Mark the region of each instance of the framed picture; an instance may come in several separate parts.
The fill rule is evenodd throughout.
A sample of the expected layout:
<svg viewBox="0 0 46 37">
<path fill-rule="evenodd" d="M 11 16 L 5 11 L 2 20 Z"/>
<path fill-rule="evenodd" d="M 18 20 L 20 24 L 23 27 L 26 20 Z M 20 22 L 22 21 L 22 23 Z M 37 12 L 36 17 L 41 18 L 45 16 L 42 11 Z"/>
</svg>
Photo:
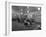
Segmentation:
<svg viewBox="0 0 46 37">
<path fill-rule="evenodd" d="M 44 29 L 42 23 L 42 14 L 43 10 L 42 12 L 43 8 L 43 4 L 30 3 L 21 3 L 11 2 L 6 2 L 5 4 L 7 5 L 5 6 L 6 12 L 6 19 L 5 32 L 6 35 L 10 33 L 14 34 L 16 31 L 36 31 L 34 32 L 39 31 L 45 30 Z"/>
</svg>

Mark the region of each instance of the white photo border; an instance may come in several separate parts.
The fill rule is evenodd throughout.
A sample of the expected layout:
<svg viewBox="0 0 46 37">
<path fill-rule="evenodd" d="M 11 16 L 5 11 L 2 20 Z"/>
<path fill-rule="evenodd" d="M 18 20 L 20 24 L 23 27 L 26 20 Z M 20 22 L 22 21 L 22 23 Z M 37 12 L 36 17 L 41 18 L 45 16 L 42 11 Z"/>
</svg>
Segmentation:
<svg viewBox="0 0 46 37">
<path fill-rule="evenodd" d="M 42 27 L 41 28 L 43 29 L 39 30 L 33 30 L 33 32 L 39 31 L 43 31 L 46 30 L 44 24 L 43 26 L 44 22 L 43 24 L 43 16 L 44 18 L 43 13 L 44 11 L 45 13 L 44 9 L 44 5 L 42 4 L 30 3 L 22 3 L 10 2 L 5 2 L 7 3 L 6 7 L 7 5 L 6 12 L 7 12 L 6 15 L 7 13 L 6 18 L 6 23 L 5 27 L 6 31 L 5 29 L 5 34 L 8 35 L 9 33 L 14 34 L 15 34 L 15 31 L 12 31 L 12 19 L 11 21 L 12 17 L 12 6 L 13 6 L 17 5 L 18 7 L 18 5 L 22 6 L 26 5 L 24 6 L 34 6 L 41 7 L 41 25 Z M 26 29 L 25 31 L 27 31 Z M 29 29 L 28 31 L 30 31 Z"/>
</svg>

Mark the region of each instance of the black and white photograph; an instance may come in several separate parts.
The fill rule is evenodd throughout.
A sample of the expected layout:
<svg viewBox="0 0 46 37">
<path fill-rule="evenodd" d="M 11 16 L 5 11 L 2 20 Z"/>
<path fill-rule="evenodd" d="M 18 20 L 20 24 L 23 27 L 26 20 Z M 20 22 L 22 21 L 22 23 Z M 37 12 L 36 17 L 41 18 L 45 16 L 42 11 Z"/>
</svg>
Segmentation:
<svg viewBox="0 0 46 37">
<path fill-rule="evenodd" d="M 1 0 L 0 3 L 0 37 L 46 37 L 46 0 Z"/>
<path fill-rule="evenodd" d="M 12 6 L 12 31 L 16 31 L 25 30 L 41 30 L 41 7 L 36 7 L 38 6 L 34 7 L 36 6 Z"/>
</svg>

